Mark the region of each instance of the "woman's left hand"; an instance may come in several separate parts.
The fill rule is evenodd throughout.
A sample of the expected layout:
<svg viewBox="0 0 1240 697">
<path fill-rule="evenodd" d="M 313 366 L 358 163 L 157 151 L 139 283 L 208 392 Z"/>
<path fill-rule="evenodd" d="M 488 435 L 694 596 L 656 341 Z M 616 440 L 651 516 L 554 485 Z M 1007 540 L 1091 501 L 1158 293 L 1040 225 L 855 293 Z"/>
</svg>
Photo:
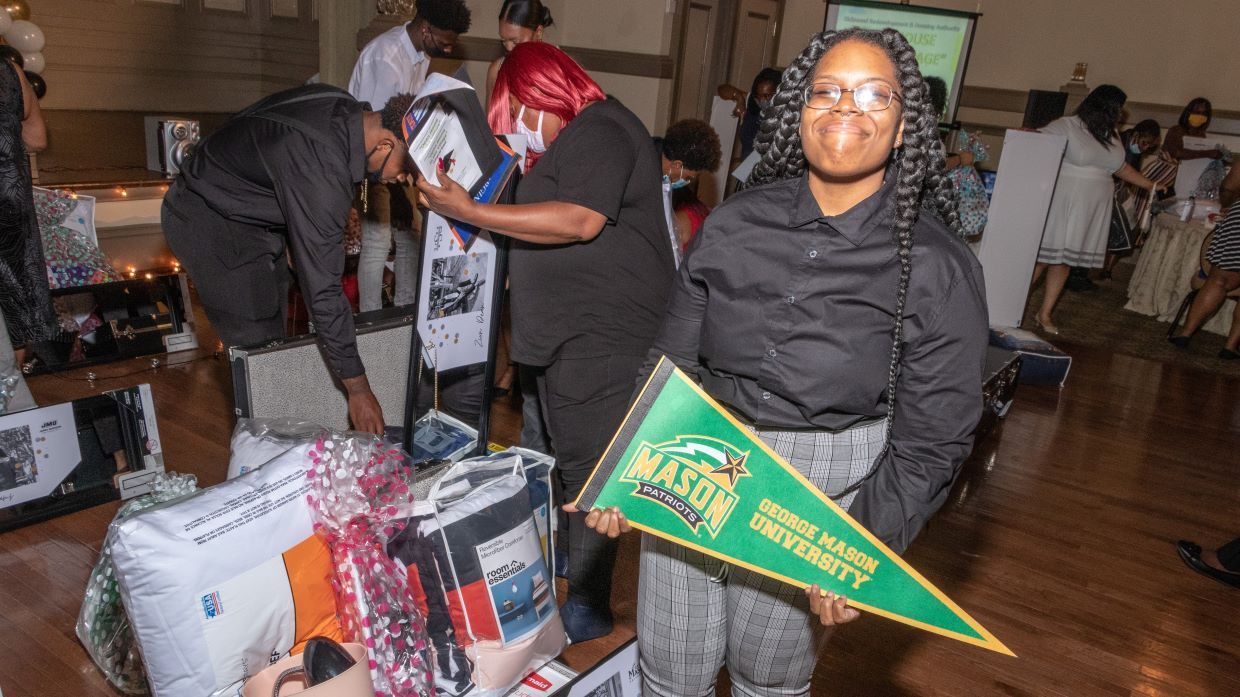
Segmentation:
<svg viewBox="0 0 1240 697">
<path fill-rule="evenodd" d="M 837 596 L 830 591 L 823 595 L 819 586 L 815 584 L 805 590 L 809 602 L 811 614 L 816 615 L 823 626 L 833 626 L 847 623 L 856 620 L 860 615 L 860 611 L 847 606 L 847 596 Z"/>
<path fill-rule="evenodd" d="M 451 219 L 469 222 L 469 212 L 475 204 L 474 200 L 466 190 L 441 170 L 437 175 L 439 180 L 439 187 L 433 184 L 419 173 L 417 175 L 416 186 L 420 193 L 420 204 L 439 214 Z"/>
</svg>

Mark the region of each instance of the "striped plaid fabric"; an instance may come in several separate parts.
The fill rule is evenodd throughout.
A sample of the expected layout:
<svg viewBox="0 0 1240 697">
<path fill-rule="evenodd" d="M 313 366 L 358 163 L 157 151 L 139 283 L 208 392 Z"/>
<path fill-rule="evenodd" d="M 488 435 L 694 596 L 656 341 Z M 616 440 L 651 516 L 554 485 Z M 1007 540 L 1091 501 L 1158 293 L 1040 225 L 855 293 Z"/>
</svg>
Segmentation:
<svg viewBox="0 0 1240 697">
<path fill-rule="evenodd" d="M 809 678 L 828 633 L 808 614 L 808 604 L 801 590 L 790 585 L 726 563 L 649 534 L 643 536 L 640 560 L 638 637 L 643 675 L 643 694 L 649 697 L 712 697 L 717 673 L 726 662 L 733 685 L 733 696 L 754 697 L 809 695 Z M 754 431 L 765 443 L 829 496 L 865 475 L 883 446 L 885 422 L 880 421 L 836 433 L 807 431 Z M 850 494 L 839 503 L 847 510 L 854 495 Z"/>
</svg>

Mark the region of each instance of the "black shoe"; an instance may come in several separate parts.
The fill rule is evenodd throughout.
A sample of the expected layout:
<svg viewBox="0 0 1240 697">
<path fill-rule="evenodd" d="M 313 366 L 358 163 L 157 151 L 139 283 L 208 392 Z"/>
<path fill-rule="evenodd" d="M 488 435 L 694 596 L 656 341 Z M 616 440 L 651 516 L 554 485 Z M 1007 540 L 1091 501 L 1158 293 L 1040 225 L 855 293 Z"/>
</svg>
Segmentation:
<svg viewBox="0 0 1240 697">
<path fill-rule="evenodd" d="M 1190 337 L 1186 336 L 1171 336 L 1166 340 L 1178 349 L 1185 349 L 1189 346 Z"/>
<path fill-rule="evenodd" d="M 1194 571 L 1230 586 L 1240 589 L 1240 573 L 1232 572 L 1211 566 L 1201 559 L 1201 546 L 1189 541 L 1181 540 L 1177 542 L 1177 551 L 1182 561 Z"/>
<path fill-rule="evenodd" d="M 1222 360 L 1233 360 L 1240 359 L 1240 353 L 1223 347 L 1218 354 L 1218 358 Z"/>
</svg>

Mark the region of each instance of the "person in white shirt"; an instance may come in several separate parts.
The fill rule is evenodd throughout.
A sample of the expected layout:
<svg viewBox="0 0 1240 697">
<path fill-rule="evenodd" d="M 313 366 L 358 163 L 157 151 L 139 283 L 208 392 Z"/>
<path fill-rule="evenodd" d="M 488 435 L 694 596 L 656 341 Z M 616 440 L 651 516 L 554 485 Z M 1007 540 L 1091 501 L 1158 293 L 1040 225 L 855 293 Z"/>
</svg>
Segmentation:
<svg viewBox="0 0 1240 697">
<path fill-rule="evenodd" d="M 432 58 L 452 56 L 460 34 L 468 31 L 471 20 L 470 11 L 462 0 L 416 0 L 416 16 L 406 24 L 392 28 L 373 39 L 361 51 L 347 89 L 356 99 L 369 104 L 373 111 L 381 110 L 390 98 L 398 94 L 414 94 L 423 86 Z M 365 311 L 380 309 L 383 304 L 382 289 L 385 266 L 394 236 L 396 246 L 394 304 L 400 306 L 413 304 L 416 300 L 417 248 L 414 232 L 417 213 L 400 185 L 370 187 L 358 269 L 359 309 Z"/>
</svg>

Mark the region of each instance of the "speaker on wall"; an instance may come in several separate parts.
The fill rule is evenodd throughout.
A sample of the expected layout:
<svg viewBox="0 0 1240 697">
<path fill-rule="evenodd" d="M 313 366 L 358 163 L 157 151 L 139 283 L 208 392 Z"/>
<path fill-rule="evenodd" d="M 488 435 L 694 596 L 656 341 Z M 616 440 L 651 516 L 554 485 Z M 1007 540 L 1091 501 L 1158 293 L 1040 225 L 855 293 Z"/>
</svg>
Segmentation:
<svg viewBox="0 0 1240 697">
<path fill-rule="evenodd" d="M 173 117 L 146 116 L 144 120 L 146 145 L 147 169 L 160 172 L 170 176 L 178 174 L 200 139 L 200 125 L 198 121 Z"/>
<path fill-rule="evenodd" d="M 1039 90 L 1029 90 L 1023 119 L 1022 128 L 1040 128 L 1063 116 L 1065 112 L 1068 95 L 1067 92 Z"/>
<path fill-rule="evenodd" d="M 290 418 L 301 419 L 334 429 L 348 429 L 347 398 L 327 366 L 314 335 L 310 334 L 284 339 L 258 347 L 234 347 L 229 350 L 234 388 L 235 412 L 239 418 Z M 412 329 L 411 308 L 390 308 L 356 315 L 357 346 L 372 389 L 381 406 L 386 424 L 399 426 L 404 420 Z"/>
</svg>

